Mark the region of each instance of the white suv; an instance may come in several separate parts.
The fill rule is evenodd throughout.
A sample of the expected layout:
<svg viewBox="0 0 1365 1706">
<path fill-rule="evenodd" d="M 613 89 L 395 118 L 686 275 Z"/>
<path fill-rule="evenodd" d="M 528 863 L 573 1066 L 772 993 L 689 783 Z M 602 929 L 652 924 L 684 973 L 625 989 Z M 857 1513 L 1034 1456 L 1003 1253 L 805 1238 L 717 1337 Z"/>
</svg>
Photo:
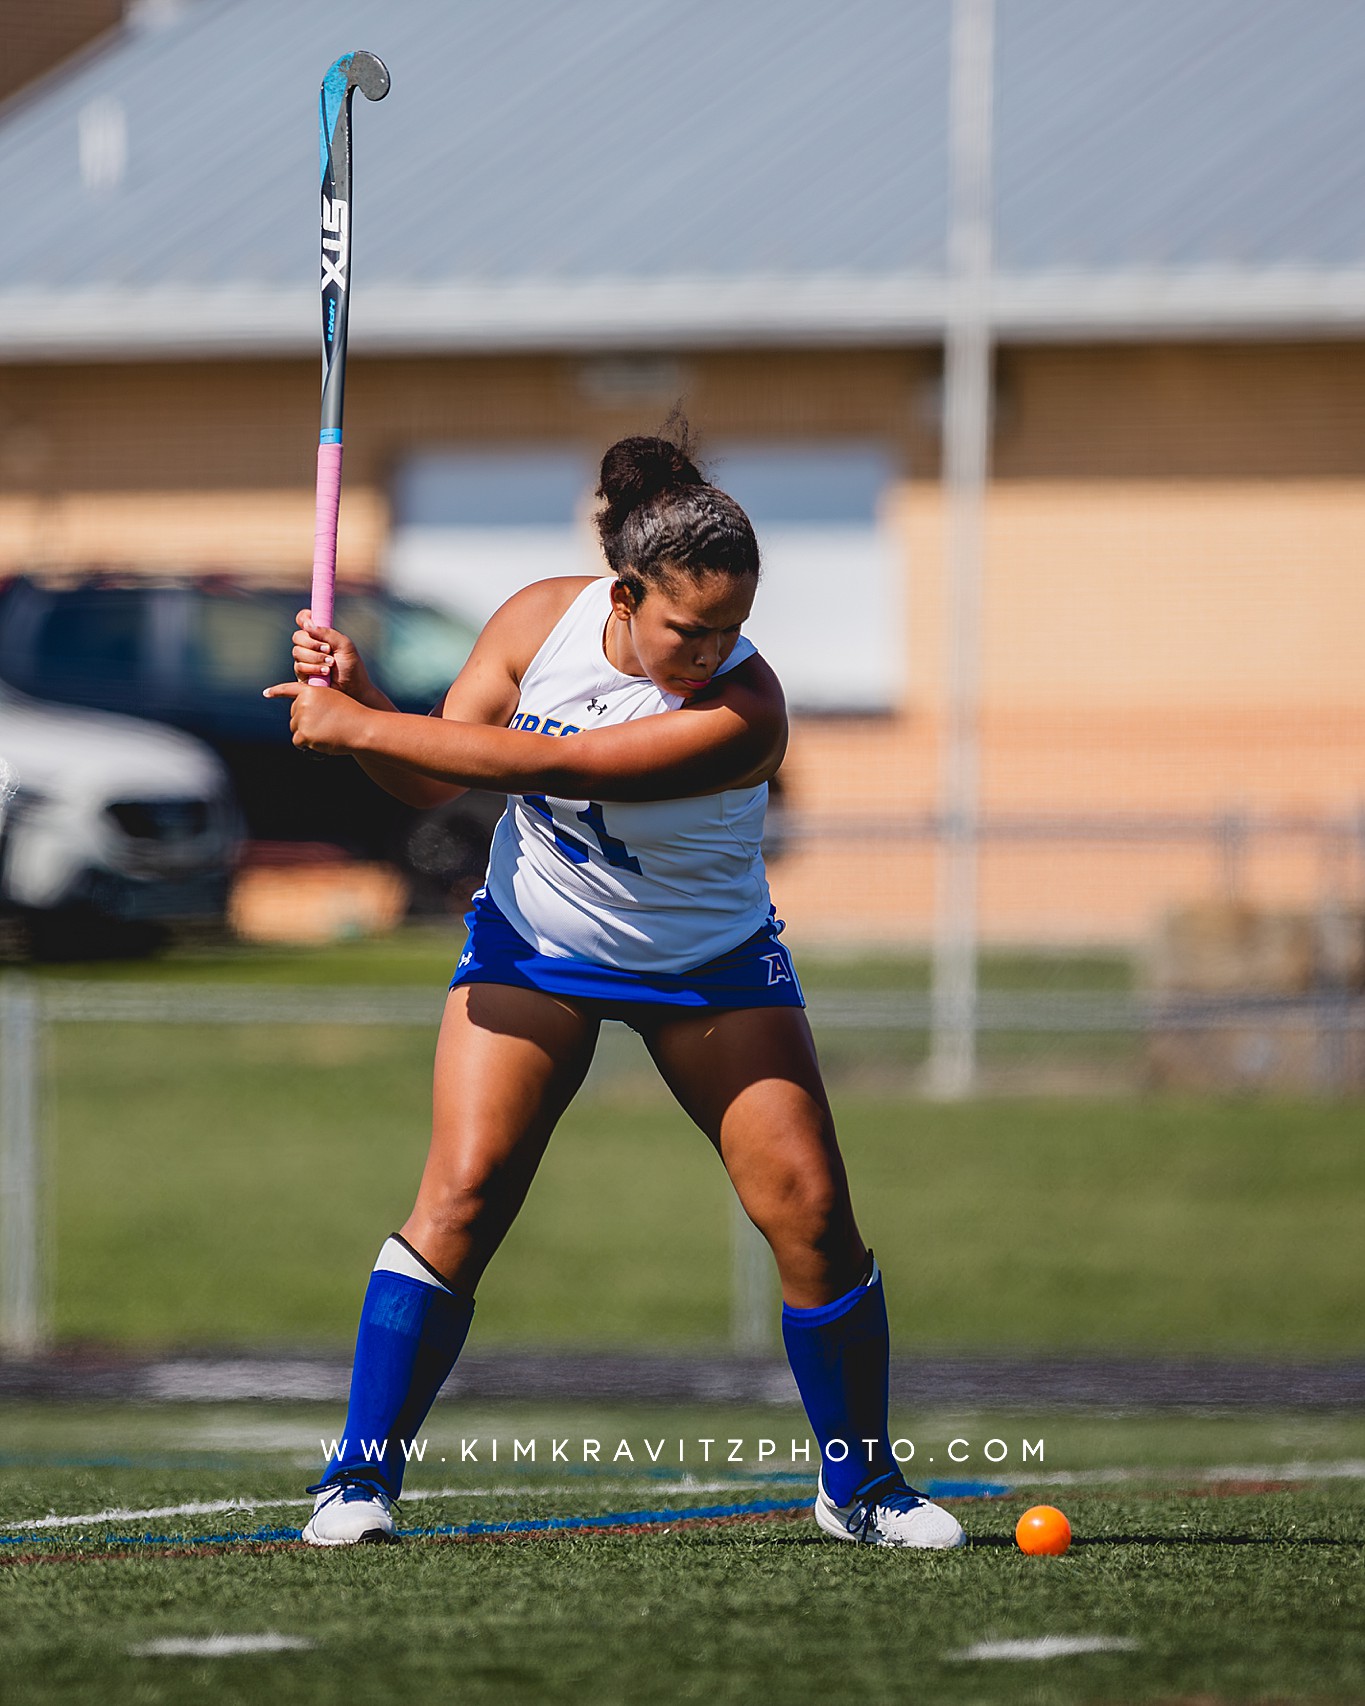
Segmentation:
<svg viewBox="0 0 1365 1706">
<path fill-rule="evenodd" d="M 204 744 L 182 733 L 131 717 L 69 709 L 37 701 L 0 685 L 0 800 L 0 913 L 24 926 L 34 948 L 59 941 L 66 952 L 78 953 L 87 934 L 92 947 L 121 929 L 130 941 L 153 925 L 221 918 L 240 833 L 239 816 L 224 766 Z"/>
</svg>

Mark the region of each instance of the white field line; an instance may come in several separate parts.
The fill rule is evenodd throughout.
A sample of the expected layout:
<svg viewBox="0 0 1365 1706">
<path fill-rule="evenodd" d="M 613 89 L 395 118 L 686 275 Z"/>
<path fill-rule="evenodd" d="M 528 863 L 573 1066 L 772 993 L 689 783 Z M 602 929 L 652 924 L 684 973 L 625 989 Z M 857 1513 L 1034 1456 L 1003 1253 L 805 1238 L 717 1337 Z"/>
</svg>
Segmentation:
<svg viewBox="0 0 1365 1706">
<path fill-rule="evenodd" d="M 127 1649 L 131 1656 L 194 1656 L 213 1657 L 268 1652 L 312 1650 L 316 1643 L 310 1639 L 267 1632 L 254 1635 L 218 1634 L 206 1637 L 167 1637 L 132 1646 Z"/>
<path fill-rule="evenodd" d="M 963 1661 L 992 1660 L 1044 1660 L 1080 1654 L 1137 1650 L 1139 1643 L 1133 1639 L 1101 1636 L 1066 1636 L 1054 1635 L 1031 1639 L 1017 1639 L 979 1642 L 963 1650 L 946 1655 L 950 1660 Z"/>
<path fill-rule="evenodd" d="M 284 1500 L 260 1501 L 220 1500 L 149 1508 L 139 1510 L 112 1508 L 97 1512 L 71 1516 L 52 1516 L 0 1525 L 4 1532 L 82 1527 L 102 1522 L 138 1520 L 175 1515 L 202 1515 L 302 1503 L 312 1501 Z"/>
<path fill-rule="evenodd" d="M 1099 1485 L 1145 1480 L 1203 1481 L 1365 1479 L 1365 1458 L 1339 1461 L 1153 1469 L 1118 1467 L 1078 1471 L 1051 1471 L 1039 1476 L 1016 1475 L 1009 1478 L 1016 1485 Z M 577 1491 L 653 1493 L 708 1493 L 748 1487 L 775 1485 L 769 1476 L 704 1482 L 688 1477 L 672 1482 L 580 1482 L 537 1486 L 454 1487 L 412 1491 L 403 1496 L 403 1504 L 434 1499 L 563 1494 Z M 137 1509 L 113 1508 L 81 1515 L 53 1516 L 0 1523 L 0 1532 L 29 1531 L 86 1526 L 107 1521 L 132 1521 L 167 1516 L 198 1515 L 305 1507 L 312 1503 L 310 1497 L 266 1500 L 243 1498 Z"/>
<path fill-rule="evenodd" d="M 688 1478 L 672 1482 L 621 1482 L 556 1484 L 537 1486 L 458 1487 L 416 1490 L 403 1495 L 403 1505 L 419 1501 L 450 1498 L 483 1498 L 508 1495 L 527 1496 L 573 1493 L 632 1492 L 638 1494 L 707 1493 L 771 1485 L 767 1477 L 751 1480 L 737 1478 L 724 1481 L 701 1482 Z M 31 1531 L 82 1527 L 110 1521 L 134 1521 L 161 1517 L 253 1512 L 259 1510 L 312 1507 L 312 1497 L 280 1499 L 227 1499 L 139 1509 L 113 1508 L 81 1515 L 51 1516 L 0 1524 L 0 1532 Z"/>
</svg>

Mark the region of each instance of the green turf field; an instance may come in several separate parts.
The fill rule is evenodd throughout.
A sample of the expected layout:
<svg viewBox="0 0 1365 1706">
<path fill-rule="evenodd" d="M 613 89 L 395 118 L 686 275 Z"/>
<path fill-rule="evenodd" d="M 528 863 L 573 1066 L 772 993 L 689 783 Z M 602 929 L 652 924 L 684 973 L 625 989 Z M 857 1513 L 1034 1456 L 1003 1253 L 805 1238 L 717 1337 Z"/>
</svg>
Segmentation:
<svg viewBox="0 0 1365 1706">
<path fill-rule="evenodd" d="M 1353 1415 L 895 1414 L 892 1434 L 915 1442 L 914 1478 L 999 1489 L 952 1503 L 974 1545 L 949 1557 L 873 1552 L 820 1540 L 808 1516 L 809 1472 L 789 1455 L 806 1424 L 788 1409 L 444 1405 L 428 1424 L 426 1457 L 409 1471 L 401 1548 L 315 1554 L 291 1538 L 307 1514 L 300 1492 L 342 1420 L 337 1408 L 249 1405 L 180 1408 L 0 1405 L 0 1610 L 4 1700 L 597 1701 L 893 1702 L 1352 1701 L 1364 1697 L 1365 1430 Z M 1355 1233 L 1365 1201 L 1359 1106 L 1319 1102 L 1033 1097 L 936 1107 L 894 1090 L 883 1071 L 886 1038 L 829 1037 L 842 1135 L 863 1227 L 884 1265 L 897 1356 L 923 1349 L 1357 1356 L 1363 1347 Z M 373 1249 L 405 1212 L 426 1142 L 432 1033 L 423 1029 L 62 1025 L 49 1030 L 47 1131 L 57 1330 L 63 1343 L 347 1347 Z M 728 1333 L 731 1215 L 728 1186 L 708 1146 L 657 1090 L 635 1039 L 613 1030 L 598 1074 L 563 1124 L 523 1215 L 481 1289 L 472 1346 L 715 1347 Z M 449 959 L 444 932 L 411 932 L 394 941 L 311 954 L 221 954 L 211 976 L 227 982 L 406 984 L 437 979 Z M 1002 986 L 1121 987 L 1126 968 L 1097 958 L 1058 969 L 1002 956 L 989 973 Z M 1069 1512 L 1077 1540 L 1064 1560 L 1024 1559 L 1009 1538 L 1021 1510 L 1043 1499 Z M 294 1650 L 167 1656 L 148 1643 L 268 1635 L 308 1644 Z M 833 987 L 909 987 L 915 967 L 870 959 L 829 964 Z M 204 982 L 204 956 L 184 955 L 103 975 Z M 1111 1645 L 1041 1658 L 990 1656 L 996 1643 L 1053 1638 Z M 602 1442 L 596 1466 L 577 1455 L 585 1437 Z M 558 1438 L 570 1460 L 543 1461 Z M 535 1466 L 514 1456 L 535 1438 Z"/>
<path fill-rule="evenodd" d="M 291 1539 L 306 1511 L 298 1492 L 334 1412 L 260 1407 L 167 1410 L 6 1408 L 0 1475 L 0 1593 L 6 1701 L 342 1700 L 894 1702 L 1357 1701 L 1365 1690 L 1365 1496 L 1359 1423 L 1334 1417 L 1068 1418 L 963 1415 L 892 1419 L 926 1453 L 954 1438 L 1046 1439 L 1045 1465 L 990 1470 L 1001 1496 L 951 1500 L 973 1543 L 952 1556 L 871 1551 L 820 1540 L 804 1511 L 806 1476 L 754 1461 L 759 1438 L 805 1432 L 789 1410 L 459 1412 L 447 1403 L 431 1421 L 427 1460 L 410 1471 L 401 1547 L 318 1554 Z M 504 1446 L 525 1437 L 643 1441 L 741 1437 L 750 1460 L 734 1466 L 460 1467 L 434 1458 L 497 1432 Z M 1076 1539 L 1065 1559 L 1025 1559 L 1010 1541 L 1019 1512 L 1042 1499 L 1068 1511 Z M 172 1639 L 269 1635 L 312 1644 L 294 1652 L 176 1656 L 130 1650 Z M 986 1644 L 1051 1637 L 1127 1644 L 1048 1658 L 968 1657 Z M 471 1535 L 467 1530 L 547 1520 L 605 1519 L 611 1526 Z M 27 1527 L 56 1513 L 86 1519 L 66 1527 Z M 237 1508 L 187 1512 L 169 1507 L 231 1500 Z M 735 1511 L 741 1515 L 689 1522 L 687 1513 Z M 953 1474 L 982 1476 L 980 1454 Z"/>
<path fill-rule="evenodd" d="M 1108 1099 L 1001 1100 L 946 1107 L 842 1087 L 835 1102 L 861 1221 L 884 1266 L 897 1347 L 1241 1352 L 1283 1357 L 1358 1353 L 1363 1333 L 1354 1234 L 1365 1208 L 1365 1156 L 1356 1104 Z M 422 1029 L 101 1025 L 52 1027 L 49 1076 L 56 1327 L 60 1338 L 162 1346 L 348 1344 L 363 1277 L 384 1234 L 405 1218 L 427 1141 L 432 1034 Z M 524 1212 L 481 1287 L 475 1344 L 716 1345 L 728 1333 L 731 1215 L 728 1184 L 708 1145 L 659 1091 L 638 1041 L 618 1026 L 609 1046 L 625 1063 L 578 1100 L 561 1127 Z"/>
</svg>

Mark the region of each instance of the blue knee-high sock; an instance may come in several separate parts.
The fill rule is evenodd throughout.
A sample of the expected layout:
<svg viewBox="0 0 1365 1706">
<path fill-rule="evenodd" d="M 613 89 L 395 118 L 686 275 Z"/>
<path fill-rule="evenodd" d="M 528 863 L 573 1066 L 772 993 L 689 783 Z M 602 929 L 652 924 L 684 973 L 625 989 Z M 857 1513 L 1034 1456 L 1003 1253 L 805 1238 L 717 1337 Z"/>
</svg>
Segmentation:
<svg viewBox="0 0 1365 1706">
<path fill-rule="evenodd" d="M 891 1452 L 888 1431 L 889 1365 L 889 1330 L 880 1271 L 873 1259 L 871 1278 L 825 1306 L 800 1309 L 783 1304 L 782 1321 L 784 1345 L 808 1417 L 821 1446 L 824 1490 L 837 1505 L 848 1505 L 882 1483 L 903 1481 Z"/>
<path fill-rule="evenodd" d="M 327 1464 L 320 1486 L 343 1480 L 364 1480 L 396 1498 L 400 1492 L 406 1461 L 403 1446 L 411 1443 L 464 1345 L 474 1311 L 474 1299 L 453 1293 L 406 1243 L 395 1236 L 386 1241 L 368 1285 L 359 1322 L 345 1431 L 338 1453 Z"/>
</svg>

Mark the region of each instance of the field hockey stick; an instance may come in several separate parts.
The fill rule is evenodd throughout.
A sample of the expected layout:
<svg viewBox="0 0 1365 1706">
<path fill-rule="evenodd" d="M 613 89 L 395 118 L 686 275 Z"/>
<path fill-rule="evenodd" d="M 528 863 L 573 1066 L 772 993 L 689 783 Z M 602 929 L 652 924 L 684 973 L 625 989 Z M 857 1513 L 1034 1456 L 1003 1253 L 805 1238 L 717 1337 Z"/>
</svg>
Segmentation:
<svg viewBox="0 0 1365 1706">
<path fill-rule="evenodd" d="M 342 459 L 342 427 L 348 312 L 351 239 L 351 101 L 356 87 L 371 101 L 379 101 L 388 93 L 391 78 L 383 62 L 373 53 L 358 51 L 337 58 L 321 84 L 319 103 L 321 199 L 321 288 L 323 372 L 317 474 L 311 609 L 314 625 L 329 627 L 333 625 L 337 535 Z M 312 676 L 309 685 L 327 686 L 326 677 Z"/>
</svg>

